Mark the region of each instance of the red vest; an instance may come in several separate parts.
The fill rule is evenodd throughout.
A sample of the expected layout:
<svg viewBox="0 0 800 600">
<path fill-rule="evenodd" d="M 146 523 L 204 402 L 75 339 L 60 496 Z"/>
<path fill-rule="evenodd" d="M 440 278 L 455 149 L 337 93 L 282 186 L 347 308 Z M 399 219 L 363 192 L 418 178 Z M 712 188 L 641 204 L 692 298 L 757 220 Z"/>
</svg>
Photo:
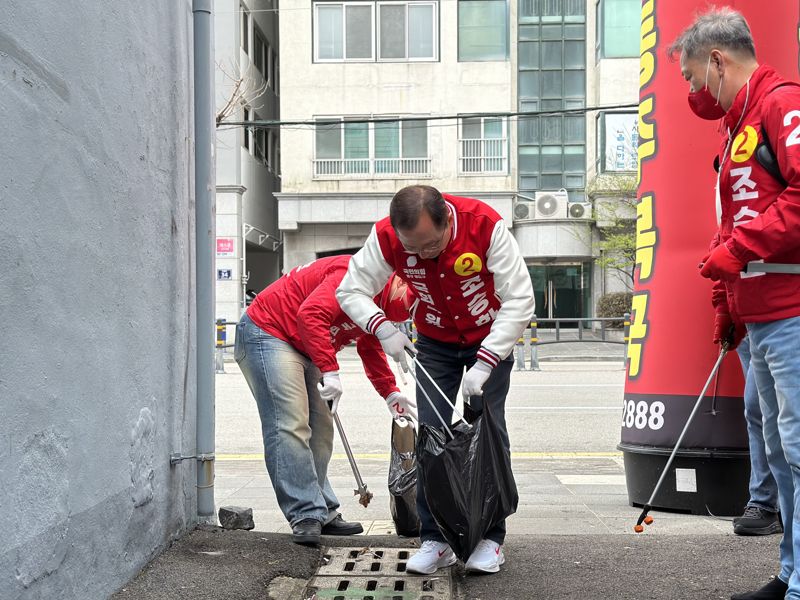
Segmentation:
<svg viewBox="0 0 800 600">
<path fill-rule="evenodd" d="M 495 293 L 493 274 L 486 267 L 487 253 L 496 224 L 502 217 L 485 203 L 473 199 L 442 194 L 454 219 L 451 238 L 443 252 L 435 259 L 427 260 L 407 252 L 397 238 L 388 217 L 376 223 L 376 233 L 384 259 L 393 267 L 397 274 L 413 288 L 419 300 L 413 318 L 420 334 L 441 342 L 469 346 L 480 344 L 488 334 L 501 303 Z"/>
<path fill-rule="evenodd" d="M 721 243 L 728 243 L 732 253 L 744 262 L 762 259 L 766 262 L 800 264 L 800 87 L 783 80 L 770 66 L 762 65 L 751 75 L 749 94 L 746 87 L 739 92 L 724 121 L 727 127 L 734 128 L 741 117 L 740 125 L 732 134 L 734 139 L 728 144 L 727 135 L 722 144 L 722 153 L 727 147 L 727 155 L 722 155 L 719 185 L 721 214 L 719 235 Z M 731 282 L 726 282 L 728 304 L 732 314 L 744 322 L 759 322 L 783 319 L 800 315 L 800 275 L 771 274 L 746 274 Z M 755 157 L 756 146 L 763 141 L 762 125 L 766 128 L 770 144 L 777 157 L 782 176 L 789 182 L 787 188 L 765 170 Z"/>
</svg>

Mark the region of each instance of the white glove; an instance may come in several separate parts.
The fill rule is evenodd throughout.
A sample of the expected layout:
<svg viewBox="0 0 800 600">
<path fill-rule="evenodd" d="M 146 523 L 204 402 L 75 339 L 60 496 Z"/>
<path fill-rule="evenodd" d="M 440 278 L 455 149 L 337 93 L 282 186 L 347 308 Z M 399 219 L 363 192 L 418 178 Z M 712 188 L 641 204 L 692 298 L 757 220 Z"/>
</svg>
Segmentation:
<svg viewBox="0 0 800 600">
<path fill-rule="evenodd" d="M 393 419 L 398 420 L 410 420 L 413 422 L 417 422 L 417 409 L 416 402 L 412 399 L 399 392 L 394 391 L 385 399 L 388 408 Z"/>
<path fill-rule="evenodd" d="M 492 369 L 488 364 L 479 359 L 466 373 L 462 381 L 462 393 L 465 403 L 469 405 L 469 400 L 471 396 L 482 396 L 483 392 L 482 388 L 489 377 Z"/>
<path fill-rule="evenodd" d="M 338 372 L 327 372 L 322 374 L 323 379 L 321 383 L 317 386 L 322 399 L 330 408 L 331 414 L 335 414 L 338 407 L 339 400 L 342 394 L 342 384 Z"/>
<path fill-rule="evenodd" d="M 375 336 L 379 339 L 384 353 L 392 358 L 399 363 L 404 372 L 408 372 L 409 368 L 406 358 L 406 349 L 409 349 L 412 353 L 416 354 L 416 350 L 408 337 L 400 331 L 392 323 L 387 321 L 381 324 L 375 332 Z"/>
</svg>

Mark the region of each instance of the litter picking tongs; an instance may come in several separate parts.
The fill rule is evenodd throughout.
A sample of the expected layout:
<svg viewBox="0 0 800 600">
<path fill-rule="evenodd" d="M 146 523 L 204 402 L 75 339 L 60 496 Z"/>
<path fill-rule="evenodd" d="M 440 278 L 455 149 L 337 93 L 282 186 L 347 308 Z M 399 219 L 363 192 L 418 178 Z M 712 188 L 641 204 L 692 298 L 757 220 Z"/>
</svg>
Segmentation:
<svg viewBox="0 0 800 600">
<path fill-rule="evenodd" d="M 470 429 L 472 427 L 464 418 L 462 414 L 458 411 L 433 378 L 417 359 L 415 354 L 406 347 L 406 352 L 410 357 L 412 365 L 418 367 L 425 375 L 434 387 L 463 423 Z M 413 369 L 409 369 L 409 373 L 417 386 L 422 392 L 430 406 L 433 410 L 445 431 L 452 441 L 454 438 L 451 428 L 447 423 L 433 402 L 425 388 L 421 386 L 417 378 L 414 373 Z"/>
<path fill-rule="evenodd" d="M 653 523 L 654 519 L 648 514 L 665 478 L 674 459 L 680 447 L 682 441 L 697 412 L 709 386 L 716 375 L 728 350 L 728 343 L 723 343 L 719 356 L 700 394 L 676 443 L 649 499 L 645 504 L 634 528 L 635 533 L 642 533 L 644 530 L 644 524 L 649 525 Z"/>
<path fill-rule="evenodd" d="M 333 418 L 335 423 L 343 446 L 355 478 L 357 484 L 357 488 L 353 493 L 360 496 L 359 503 L 366 508 L 373 497 L 373 493 L 369 492 L 357 466 L 355 459 L 343 428 L 339 417 L 338 413 L 334 413 Z"/>
</svg>

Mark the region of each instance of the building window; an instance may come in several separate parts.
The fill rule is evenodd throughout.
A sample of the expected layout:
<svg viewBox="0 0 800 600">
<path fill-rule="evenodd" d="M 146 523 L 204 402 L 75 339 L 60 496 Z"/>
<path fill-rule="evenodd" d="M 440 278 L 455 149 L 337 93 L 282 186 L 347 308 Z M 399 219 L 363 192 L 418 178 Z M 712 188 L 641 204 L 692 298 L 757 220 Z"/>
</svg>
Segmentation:
<svg viewBox="0 0 800 600">
<path fill-rule="evenodd" d="M 254 22 L 253 37 L 253 53 L 252 57 L 253 63 L 257 70 L 261 73 L 265 80 L 268 80 L 268 57 L 269 47 L 263 34 Z"/>
<path fill-rule="evenodd" d="M 430 159 L 428 155 L 428 139 L 427 122 L 423 120 L 378 121 L 373 123 L 359 122 L 355 119 L 349 123 L 347 119 L 318 119 L 316 128 L 315 144 L 314 177 L 319 178 L 344 177 L 395 177 L 405 175 L 430 175 Z"/>
<path fill-rule="evenodd" d="M 521 112 L 556 111 L 586 107 L 586 31 L 585 0 L 521 0 L 519 6 L 518 47 L 518 107 Z M 586 118 L 582 115 L 548 115 L 520 116 L 517 121 L 519 191 L 532 197 L 536 191 L 568 189 L 571 201 L 579 201 L 585 197 L 586 161 Z"/>
<path fill-rule="evenodd" d="M 437 39 L 436 7 L 434 3 L 418 2 L 380 2 L 378 6 L 378 38 L 379 60 L 394 61 L 432 60 L 436 58 Z"/>
<path fill-rule="evenodd" d="M 250 20 L 250 12 L 241 4 L 241 46 L 245 54 L 249 54 L 249 42 Z"/>
<path fill-rule="evenodd" d="M 279 91 L 278 74 L 278 65 L 279 63 L 278 58 L 278 54 L 273 50 L 271 55 L 272 57 L 272 64 L 271 77 L 270 77 L 273 89 L 277 96 Z"/>
<path fill-rule="evenodd" d="M 374 5 L 362 3 L 315 4 L 315 61 L 374 60 Z"/>
<path fill-rule="evenodd" d="M 470 117 L 461 119 L 460 125 L 459 154 L 459 168 L 461 174 L 506 174 L 508 169 L 507 155 L 508 151 L 507 124 L 506 119 L 493 117 Z"/>
<path fill-rule="evenodd" d="M 314 58 L 315 62 L 370 61 L 432 61 L 438 58 L 438 30 L 437 3 L 429 1 L 389 1 L 384 2 L 314 3 Z"/>
<path fill-rule="evenodd" d="M 508 59 L 508 6 L 506 0 L 458 0 L 458 61 L 504 61 Z"/>
<path fill-rule="evenodd" d="M 519 19 L 520 23 L 531 22 L 559 22 L 563 21 L 583 22 L 585 19 L 585 0 L 520 0 L 519 5 Z"/>
<path fill-rule="evenodd" d="M 267 131 L 262 127 L 257 127 L 254 132 L 253 139 L 254 144 L 253 154 L 257 160 L 263 163 L 266 159 L 268 153 L 267 146 Z M 255 112 L 255 120 L 260 120 L 259 116 Z"/>
<path fill-rule="evenodd" d="M 597 117 L 598 161 L 599 170 L 606 172 L 636 172 L 638 167 L 638 113 L 618 113 L 600 112 Z"/>
<path fill-rule="evenodd" d="M 279 132 L 276 130 L 273 134 L 272 138 L 273 142 L 273 160 L 272 164 L 273 168 L 273 171 L 276 176 L 279 176 L 281 171 L 280 164 L 280 145 Z"/>
<path fill-rule="evenodd" d="M 584 186 L 586 169 L 585 136 L 585 116 L 552 115 L 552 116 L 520 117 L 518 121 L 520 190 L 532 191 L 540 189 L 580 188 Z"/>
<path fill-rule="evenodd" d="M 250 138 L 251 132 L 250 127 L 246 125 L 243 129 L 243 145 L 245 149 L 250 150 L 251 146 Z M 250 119 L 250 109 L 245 107 L 243 110 L 243 120 L 246 124 Z"/>
<path fill-rule="evenodd" d="M 641 4 L 640 0 L 598 0 L 597 13 L 597 58 L 611 58 L 640 57 Z"/>
<path fill-rule="evenodd" d="M 274 158 L 273 154 L 272 141 L 275 135 L 273 132 L 263 127 L 256 127 L 252 132 L 253 155 L 257 160 L 269 168 Z M 254 120 L 259 121 L 261 119 L 257 112 L 253 113 Z"/>
</svg>

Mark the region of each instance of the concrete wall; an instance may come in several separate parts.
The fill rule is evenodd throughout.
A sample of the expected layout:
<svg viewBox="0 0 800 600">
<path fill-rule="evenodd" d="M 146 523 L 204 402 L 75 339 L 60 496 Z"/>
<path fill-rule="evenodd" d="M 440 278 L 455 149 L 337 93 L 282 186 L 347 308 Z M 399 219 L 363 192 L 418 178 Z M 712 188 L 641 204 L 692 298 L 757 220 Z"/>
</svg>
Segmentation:
<svg viewBox="0 0 800 600">
<path fill-rule="evenodd" d="M 4 318 L 4 344 L 0 356 L 0 503 L 5 519 L 0 555 L 0 599 L 52 598 L 89 600 L 105 598 L 131 578 L 159 549 L 195 522 L 195 463 L 170 468 L 169 452 L 193 453 L 195 428 L 194 339 L 190 306 L 194 295 L 192 194 L 191 15 L 189 0 L 151 3 L 72 3 L 6 0 L 0 13 L 0 100 L 4 122 L 0 145 L 0 310 Z"/>
</svg>

